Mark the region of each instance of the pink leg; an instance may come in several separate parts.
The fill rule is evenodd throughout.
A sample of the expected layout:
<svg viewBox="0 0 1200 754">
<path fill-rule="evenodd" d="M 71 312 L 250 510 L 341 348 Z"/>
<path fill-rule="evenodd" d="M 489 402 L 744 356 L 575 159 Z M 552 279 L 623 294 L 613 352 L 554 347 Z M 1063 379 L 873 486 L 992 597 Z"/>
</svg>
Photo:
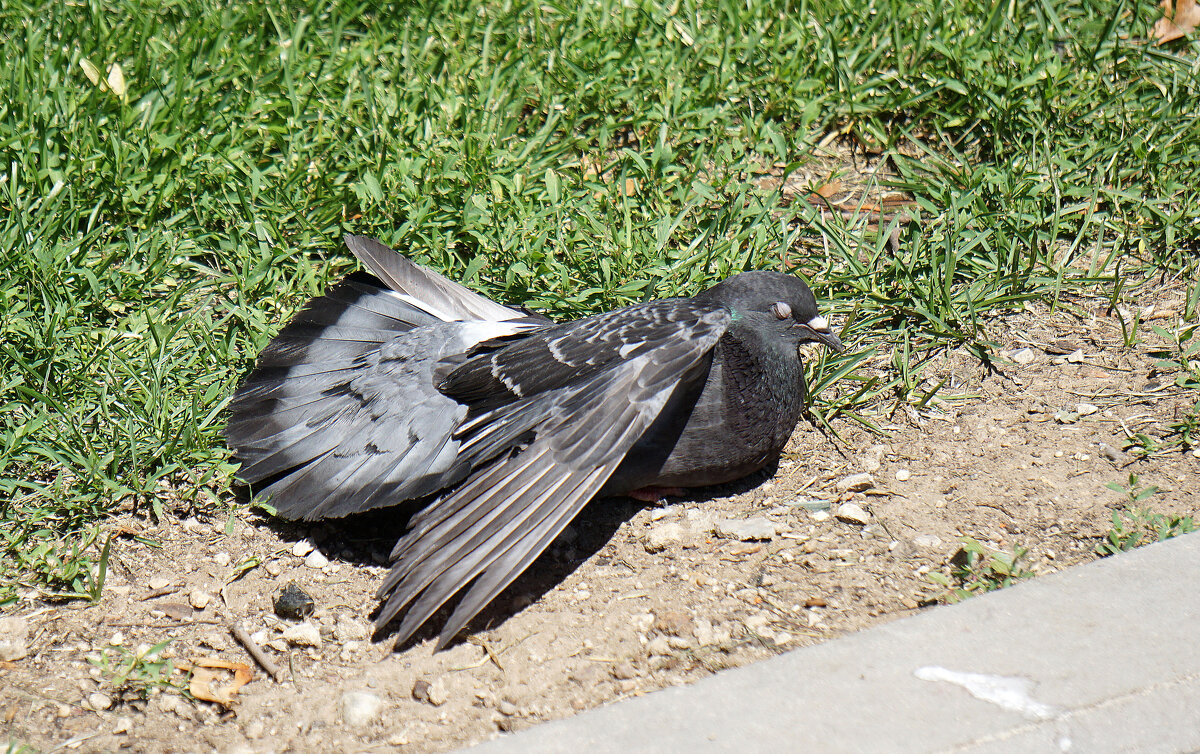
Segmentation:
<svg viewBox="0 0 1200 754">
<path fill-rule="evenodd" d="M 657 502 L 663 498 L 668 496 L 677 497 L 685 496 L 685 489 L 681 487 L 649 486 L 625 493 L 630 497 L 641 502 L 653 503 Z"/>
</svg>

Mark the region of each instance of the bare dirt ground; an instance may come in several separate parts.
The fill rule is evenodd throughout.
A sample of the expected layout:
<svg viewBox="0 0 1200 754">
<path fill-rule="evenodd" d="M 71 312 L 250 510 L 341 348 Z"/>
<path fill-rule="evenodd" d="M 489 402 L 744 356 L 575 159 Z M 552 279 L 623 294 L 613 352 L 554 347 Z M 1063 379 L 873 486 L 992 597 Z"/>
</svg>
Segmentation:
<svg viewBox="0 0 1200 754">
<path fill-rule="evenodd" d="M 282 525 L 251 513 L 233 521 L 200 517 L 154 525 L 142 519 L 119 520 L 107 585 L 99 604 L 48 604 L 32 594 L 7 612 L 29 625 L 26 657 L 0 665 L 0 718 L 5 738 L 42 750 L 186 752 L 443 751 L 710 674 L 931 608 L 942 589 L 927 578 L 930 571 L 945 572 L 964 535 L 998 548 L 1029 547 L 1028 566 L 1040 575 L 1089 561 L 1124 497 L 1104 486 L 1134 474 L 1161 490 L 1144 502 L 1161 513 L 1199 514 L 1200 459 L 1190 450 L 1141 461 L 1121 449 L 1126 432 L 1163 427 L 1195 400 L 1154 372 L 1151 343 L 1124 348 L 1120 327 L 1101 302 L 1077 300 L 1073 311 L 1035 306 L 1021 315 L 991 321 L 989 333 L 1009 351 L 1029 347 L 1030 364 L 1000 364 L 991 372 L 967 353 L 946 353 L 923 375 L 930 386 L 949 378 L 939 395 L 964 397 L 881 417 L 886 435 L 871 434 L 847 418 L 834 422 L 840 440 L 802 424 L 775 474 L 658 507 L 621 500 L 599 501 L 475 623 L 468 639 L 434 655 L 429 632 L 399 651 L 368 636 L 368 619 L 398 523 L 383 517 L 317 526 Z M 111 675 L 88 661 L 169 640 L 165 653 L 177 662 L 212 657 L 251 666 L 255 678 L 237 691 L 229 709 L 190 698 L 174 687 L 153 686 L 146 697 L 113 689 Z M 315 599 L 307 633 L 273 614 L 273 598 L 292 581 Z M 230 633 L 235 623 L 244 626 L 281 670 L 279 682 L 263 672 Z M 1150 319 L 1171 328 L 1182 309 L 1183 289 L 1167 287 L 1156 291 Z M 868 489 L 848 491 L 846 478 L 865 472 L 874 480 Z M 866 515 L 837 516 L 843 503 L 855 503 Z M 162 544 L 153 548 L 129 536 L 134 532 Z M 754 524 L 758 531 L 740 531 L 727 520 Z M 186 673 L 171 677 L 186 688 Z"/>
</svg>

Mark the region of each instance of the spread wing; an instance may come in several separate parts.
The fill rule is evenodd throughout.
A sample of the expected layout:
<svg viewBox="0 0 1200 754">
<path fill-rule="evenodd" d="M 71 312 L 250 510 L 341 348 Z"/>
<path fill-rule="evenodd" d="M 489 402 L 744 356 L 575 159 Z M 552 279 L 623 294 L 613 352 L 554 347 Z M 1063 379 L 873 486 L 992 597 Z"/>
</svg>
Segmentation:
<svg viewBox="0 0 1200 754">
<path fill-rule="evenodd" d="M 453 432 L 466 415 L 465 407 L 435 390 L 432 371 L 440 358 L 460 355 L 480 341 L 512 336 L 539 327 L 544 322 L 486 299 L 418 265 L 372 239 L 348 235 L 347 244 L 379 277 L 357 272 L 311 302 L 262 350 L 255 370 L 235 394 L 225 436 L 243 464 L 238 476 L 250 483 L 268 483 L 260 492 L 283 517 L 313 519 L 340 516 L 427 495 L 464 478 L 471 468 L 459 462 Z"/>
<path fill-rule="evenodd" d="M 472 464 L 477 468 L 462 485 L 418 514 L 393 552 L 393 567 L 378 593 L 385 602 L 375 623 L 380 629 L 407 608 L 397 633 L 398 644 L 404 642 L 452 596 L 467 587 L 438 638 L 441 648 L 530 564 L 604 484 L 635 442 L 655 420 L 675 389 L 704 379 L 714 346 L 727 328 L 731 315 L 723 308 L 676 299 L 645 304 L 530 334 L 523 340 L 460 365 L 442 379 L 440 390 L 472 406 L 472 415 L 458 431 L 461 457 L 492 461 Z M 495 407 L 495 395 L 507 391 L 509 401 Z"/>
</svg>

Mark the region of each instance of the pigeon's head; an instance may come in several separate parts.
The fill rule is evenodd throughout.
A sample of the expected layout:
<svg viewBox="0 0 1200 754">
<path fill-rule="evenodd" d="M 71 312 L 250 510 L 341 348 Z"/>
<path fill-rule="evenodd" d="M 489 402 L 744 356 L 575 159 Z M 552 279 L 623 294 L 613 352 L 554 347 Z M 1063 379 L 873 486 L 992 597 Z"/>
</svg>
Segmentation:
<svg viewBox="0 0 1200 754">
<path fill-rule="evenodd" d="M 750 271 L 733 276 L 698 295 L 697 299 L 711 301 L 726 306 L 737 316 L 745 317 L 753 321 L 756 327 L 776 330 L 783 336 L 801 342 L 814 342 L 822 344 L 837 352 L 844 351 L 844 345 L 832 331 L 828 321 L 819 313 L 813 294 L 807 285 L 797 277 L 772 271 Z"/>
</svg>

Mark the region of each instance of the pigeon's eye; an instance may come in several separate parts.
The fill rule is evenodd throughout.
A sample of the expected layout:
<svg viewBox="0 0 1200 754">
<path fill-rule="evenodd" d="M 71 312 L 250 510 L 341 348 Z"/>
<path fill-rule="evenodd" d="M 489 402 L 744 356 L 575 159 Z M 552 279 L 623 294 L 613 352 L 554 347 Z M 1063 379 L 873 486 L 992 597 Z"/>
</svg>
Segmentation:
<svg viewBox="0 0 1200 754">
<path fill-rule="evenodd" d="M 792 312 L 790 305 L 785 302 L 777 302 L 772 305 L 770 310 L 778 319 L 783 320 L 791 318 Z"/>
</svg>

